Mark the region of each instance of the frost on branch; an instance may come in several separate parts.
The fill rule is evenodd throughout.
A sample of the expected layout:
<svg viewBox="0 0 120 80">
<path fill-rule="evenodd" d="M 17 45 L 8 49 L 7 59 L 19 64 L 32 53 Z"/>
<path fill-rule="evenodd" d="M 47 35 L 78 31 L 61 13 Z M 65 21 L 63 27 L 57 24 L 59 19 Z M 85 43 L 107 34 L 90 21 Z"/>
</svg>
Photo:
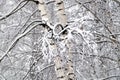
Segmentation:
<svg viewBox="0 0 120 80">
<path fill-rule="evenodd" d="M 76 9 L 78 9 L 74 11 L 80 11 L 82 10 L 78 10 L 80 6 L 77 5 L 72 7 L 76 7 L 67 11 L 70 13 L 76 18 L 72 18 L 71 16 L 70 22 L 72 23 L 68 24 L 69 25 L 63 28 L 59 26 L 56 26 L 52 27 L 52 31 L 46 31 L 45 34 L 44 38 L 41 40 L 43 40 L 42 51 L 44 55 L 44 59 L 49 60 L 47 61 L 51 62 L 52 58 L 58 55 L 62 56 L 63 57 L 67 55 L 68 49 L 69 47 L 66 46 L 68 41 L 72 41 L 72 42 L 74 46 L 73 48 L 77 48 L 75 47 L 81 43 L 82 43 L 82 50 L 84 54 L 92 55 L 94 55 L 92 54 L 97 55 L 98 51 L 97 53 L 97 45 L 94 41 L 94 36 L 91 31 L 88 31 L 88 28 L 94 27 L 91 22 L 91 20 L 95 20 L 94 19 L 93 15 L 89 14 L 91 13 L 84 10 L 86 9 L 82 8 L 81 9 L 86 12 L 85 13 L 81 13 L 76 16 L 76 14 L 72 14 L 73 13 L 71 12 L 75 12 L 70 10 Z M 79 38 L 75 37 L 75 35 L 76 35 L 80 35 L 78 36 L 82 39 L 80 41 Z M 62 34 L 66 29 L 67 33 L 68 34 Z M 81 29 L 81 27 L 84 27 L 84 29 Z M 72 19 L 74 21 L 72 22 L 71 21 Z M 51 35 L 51 32 L 54 34 Z M 51 37 L 50 39 L 50 35 Z M 69 15 L 68 16 L 69 18 Z"/>
<path fill-rule="evenodd" d="M 90 31 L 82 30 L 78 27 L 80 26 L 76 27 L 71 27 L 71 25 L 70 25 L 66 28 L 65 29 L 66 31 L 67 29 L 67 34 L 63 35 L 65 34 L 62 34 L 62 30 L 59 31 L 58 33 L 52 34 L 52 31 L 45 31 L 44 36 L 42 39 L 42 50 L 44 57 L 44 59 L 49 61 L 50 63 L 52 59 L 52 58 L 58 55 L 62 56 L 63 57 L 66 55 L 64 54 L 68 52 L 67 51 L 69 47 L 66 46 L 68 41 L 73 41 L 72 43 L 76 41 L 78 41 L 77 43 L 81 42 L 75 38 L 74 39 L 74 34 L 80 35 L 82 38 L 83 52 L 88 54 L 89 55 L 97 55 L 97 44 L 93 41 L 94 37 L 92 33 Z M 77 44 L 74 44 L 75 47 Z M 64 32 L 64 28 L 63 30 Z"/>
</svg>

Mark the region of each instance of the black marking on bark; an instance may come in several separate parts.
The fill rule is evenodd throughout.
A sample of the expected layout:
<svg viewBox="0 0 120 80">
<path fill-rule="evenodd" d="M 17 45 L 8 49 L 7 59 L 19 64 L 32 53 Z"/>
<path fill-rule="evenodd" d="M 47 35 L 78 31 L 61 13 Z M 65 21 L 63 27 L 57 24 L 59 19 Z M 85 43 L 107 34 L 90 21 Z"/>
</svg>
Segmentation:
<svg viewBox="0 0 120 80">
<path fill-rule="evenodd" d="M 65 68 L 65 72 L 66 71 L 69 69 Z"/>
<path fill-rule="evenodd" d="M 60 70 L 64 67 L 60 67 L 55 70 Z"/>
<path fill-rule="evenodd" d="M 71 66 L 72 68 L 74 67 L 72 66 Z"/>
<path fill-rule="evenodd" d="M 68 73 L 68 75 L 74 75 L 74 73 Z"/>
<path fill-rule="evenodd" d="M 70 61 L 72 63 L 74 62 L 71 60 L 67 60 Z"/>
<path fill-rule="evenodd" d="M 35 2 L 37 4 L 39 4 L 39 1 L 35 0 L 32 1 Z"/>
<path fill-rule="evenodd" d="M 67 79 L 70 80 L 74 80 L 71 78 Z"/>
<path fill-rule="evenodd" d="M 60 2 L 59 2 L 56 4 L 60 5 L 64 2 L 62 1 Z"/>
<path fill-rule="evenodd" d="M 66 76 L 59 76 L 61 77 L 57 77 L 57 79 L 61 79 L 65 77 Z"/>
<path fill-rule="evenodd" d="M 64 60 L 61 59 L 60 61 L 62 62 Z"/>
<path fill-rule="evenodd" d="M 64 10 L 62 9 L 58 9 L 58 11 Z"/>
<path fill-rule="evenodd" d="M 64 30 L 62 33 L 63 35 L 67 35 L 68 34 L 68 30 Z"/>
<path fill-rule="evenodd" d="M 65 13 L 61 15 L 67 15 Z"/>
</svg>

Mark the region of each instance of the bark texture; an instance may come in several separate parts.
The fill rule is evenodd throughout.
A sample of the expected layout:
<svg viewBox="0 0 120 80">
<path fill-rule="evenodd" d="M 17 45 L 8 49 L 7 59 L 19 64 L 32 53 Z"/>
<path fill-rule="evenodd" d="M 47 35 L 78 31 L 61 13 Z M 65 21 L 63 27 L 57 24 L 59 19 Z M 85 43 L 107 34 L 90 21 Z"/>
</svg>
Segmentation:
<svg viewBox="0 0 120 80">
<path fill-rule="evenodd" d="M 43 0 L 37 0 L 39 1 L 38 8 L 41 12 L 41 16 L 43 21 L 49 21 L 49 18 L 47 10 L 45 3 L 45 1 Z"/>
<path fill-rule="evenodd" d="M 54 61 L 55 63 L 55 69 L 57 77 L 57 80 L 67 80 L 65 74 L 63 63 L 63 61 L 60 56 L 56 56 Z"/>
<path fill-rule="evenodd" d="M 67 23 L 67 18 L 65 13 L 65 9 L 64 5 L 63 0 L 55 0 L 56 3 L 57 15 L 59 19 L 59 23 L 63 25 L 64 27 Z"/>
</svg>

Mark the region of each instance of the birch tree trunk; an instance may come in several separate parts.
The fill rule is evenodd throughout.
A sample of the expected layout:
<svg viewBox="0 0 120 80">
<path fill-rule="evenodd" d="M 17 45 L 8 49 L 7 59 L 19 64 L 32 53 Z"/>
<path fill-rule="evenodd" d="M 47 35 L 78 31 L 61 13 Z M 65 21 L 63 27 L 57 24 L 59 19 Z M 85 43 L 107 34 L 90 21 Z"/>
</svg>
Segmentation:
<svg viewBox="0 0 120 80">
<path fill-rule="evenodd" d="M 54 60 L 55 65 L 55 69 L 57 77 L 58 80 L 66 80 L 64 70 L 62 63 L 63 63 L 62 58 L 60 56 L 56 56 Z M 48 21 L 49 23 L 49 19 L 48 14 L 46 10 L 44 1 L 42 0 L 38 0 L 39 2 L 39 6 L 38 4 L 39 9 L 41 12 L 42 21 L 43 20 Z M 61 13 L 61 11 L 62 10 L 58 11 L 59 16 L 60 20 L 59 18 L 61 25 L 63 23 L 65 26 L 66 20 L 65 15 L 61 14 L 65 11 L 63 9 Z M 55 46 L 55 42 L 54 44 L 50 43 L 55 41 L 51 41 L 51 39 L 49 39 L 50 47 L 52 50 L 55 49 L 57 49 L 56 44 Z M 62 9 L 63 7 L 63 2 L 62 2 L 62 7 L 59 6 L 58 7 L 58 8 Z M 58 5 L 59 5 L 59 2 L 61 5 L 60 1 L 58 0 L 57 0 L 58 2 Z M 65 21 L 64 19 L 65 17 Z M 63 20 L 64 20 L 64 21 L 63 22 Z"/>
<path fill-rule="evenodd" d="M 55 65 L 55 69 L 57 77 L 58 80 L 67 80 L 67 75 L 66 77 L 65 68 L 63 64 L 62 66 L 63 62 L 63 61 L 61 57 L 60 56 L 56 56 L 54 61 L 56 66 Z M 60 25 L 65 26 L 67 23 L 67 18 L 65 12 L 64 4 L 62 0 L 55 0 L 56 7 L 57 11 L 58 21 L 59 19 L 59 24 L 62 24 Z"/>
<path fill-rule="evenodd" d="M 66 78 L 63 65 L 62 66 L 63 62 L 63 61 L 60 56 L 56 56 L 54 61 L 55 63 L 55 69 L 57 77 L 57 80 L 66 80 Z"/>
<path fill-rule="evenodd" d="M 72 58 L 73 57 L 71 51 L 70 51 L 72 46 L 69 41 L 68 46 L 69 49 L 68 54 L 68 60 L 66 64 L 67 68 L 66 69 L 62 69 L 62 66 L 59 65 L 60 64 L 62 63 L 62 60 L 60 60 L 60 57 L 57 57 L 57 61 L 56 65 L 57 65 L 59 66 L 55 66 L 57 67 L 57 75 L 61 75 L 61 79 L 59 80 L 75 80 L 75 75 L 74 77 L 75 73 L 74 75 L 73 63 Z M 57 14 L 59 19 L 59 23 L 64 27 L 67 23 L 67 17 L 65 13 L 65 9 L 64 4 L 62 0 L 55 0 L 56 2 L 57 10 Z M 60 71 L 59 73 L 59 69 L 61 69 Z M 65 75 L 64 73 L 65 71 Z M 60 73 L 61 72 L 63 73 Z M 63 76 L 64 75 L 66 76 Z"/>
<path fill-rule="evenodd" d="M 38 8 L 41 12 L 40 15 L 41 13 L 42 20 L 47 21 L 49 21 L 49 17 L 46 9 L 44 0 L 37 0 L 39 1 Z"/>
<path fill-rule="evenodd" d="M 57 13 L 59 19 L 59 23 L 63 25 L 61 26 L 65 26 L 67 23 L 67 18 L 65 12 L 64 4 L 62 0 L 55 0 L 56 3 Z"/>
<path fill-rule="evenodd" d="M 58 56 L 55 57 L 54 61 L 55 65 L 55 69 L 57 77 L 58 80 L 74 80 L 75 79 L 73 66 L 72 57 L 72 53 L 70 52 L 70 48 L 71 46 L 69 42 L 68 45 L 68 49 L 69 47 L 68 56 L 68 62 L 66 63 L 67 67 L 66 70 L 67 68 L 67 72 L 65 72 L 65 67 L 64 67 L 62 58 L 59 56 L 59 53 Z M 56 4 L 57 11 L 57 15 L 59 19 L 59 24 L 62 24 L 60 25 L 65 26 L 67 23 L 67 18 L 65 12 L 64 4 L 62 0 L 55 0 Z M 44 1 L 43 0 L 39 0 L 39 6 L 38 4 L 39 9 L 41 12 L 41 14 L 42 20 L 49 21 L 49 19 L 48 14 L 46 10 Z M 56 49 L 58 48 L 54 46 L 57 44 L 51 44 L 50 46 L 55 49 Z M 55 47 L 52 47 L 53 46 Z"/>
<path fill-rule="evenodd" d="M 66 66 L 67 65 L 66 69 L 67 79 L 68 80 L 75 80 L 75 76 L 73 66 L 73 62 L 72 58 L 73 60 L 72 49 L 72 44 L 69 40 L 67 44 L 68 50 L 68 58 Z"/>
</svg>

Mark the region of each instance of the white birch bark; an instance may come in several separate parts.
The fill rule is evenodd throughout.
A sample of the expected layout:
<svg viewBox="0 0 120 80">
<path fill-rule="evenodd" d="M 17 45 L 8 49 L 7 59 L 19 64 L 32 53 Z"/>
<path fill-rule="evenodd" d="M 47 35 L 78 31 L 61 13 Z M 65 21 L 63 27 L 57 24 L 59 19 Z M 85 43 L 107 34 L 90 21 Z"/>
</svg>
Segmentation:
<svg viewBox="0 0 120 80">
<path fill-rule="evenodd" d="M 64 27 L 67 23 L 67 18 L 65 12 L 64 4 L 62 0 L 55 0 L 57 11 L 57 15 L 59 19 L 59 23 L 63 25 Z"/>
<path fill-rule="evenodd" d="M 69 50 L 68 51 L 68 60 L 66 66 L 67 64 L 66 70 L 67 80 L 75 80 L 75 76 L 73 66 L 73 62 L 72 58 L 73 60 L 72 50 L 72 46 L 71 42 L 68 41 L 67 45 Z"/>
<path fill-rule="evenodd" d="M 63 62 L 61 57 L 60 56 L 56 56 L 54 60 L 55 66 L 56 76 L 57 74 L 57 80 L 66 80 L 65 77 L 64 69 L 62 64 Z M 45 7 L 45 4 L 43 0 L 38 0 L 39 1 L 39 5 L 38 5 L 40 12 L 41 10 L 41 14 L 42 20 L 44 20 L 48 22 L 49 22 L 49 19 L 47 11 Z M 50 44 L 49 46 L 51 49 L 52 50 L 57 49 L 56 44 L 51 44 L 51 39 L 48 40 Z M 61 19 L 62 18 L 61 13 L 63 12 L 59 13 L 60 14 L 60 20 L 63 21 Z M 66 21 L 64 21 L 62 22 L 60 23 L 64 23 L 65 22 L 66 24 Z M 53 40 L 53 42 L 54 42 L 54 41 Z"/>
<path fill-rule="evenodd" d="M 39 1 L 38 8 L 41 12 L 41 14 L 42 20 L 47 21 L 49 22 L 49 18 L 47 10 L 45 6 L 45 4 L 44 0 L 37 0 Z"/>
<path fill-rule="evenodd" d="M 63 61 L 60 56 L 56 56 L 54 61 L 55 63 L 55 69 L 57 77 L 57 80 L 66 80 L 65 73 L 64 72 L 64 68 L 62 64 L 63 64 Z"/>
</svg>

